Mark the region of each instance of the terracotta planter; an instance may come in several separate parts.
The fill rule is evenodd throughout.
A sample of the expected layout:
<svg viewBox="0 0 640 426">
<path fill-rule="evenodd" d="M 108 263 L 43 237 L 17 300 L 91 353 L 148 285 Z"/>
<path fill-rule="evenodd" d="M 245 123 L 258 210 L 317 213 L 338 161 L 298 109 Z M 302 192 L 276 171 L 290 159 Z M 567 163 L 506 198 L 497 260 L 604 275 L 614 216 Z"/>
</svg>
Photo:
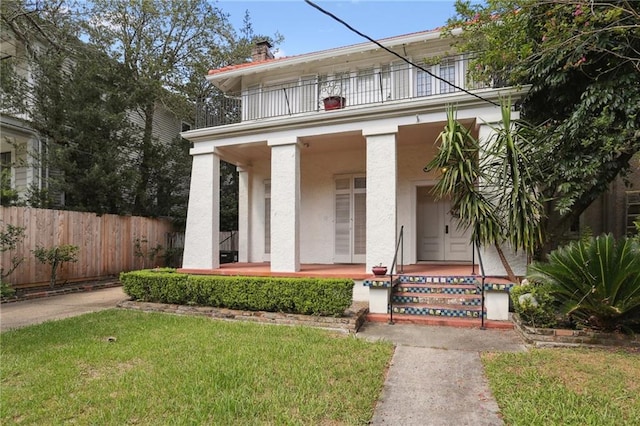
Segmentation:
<svg viewBox="0 0 640 426">
<path fill-rule="evenodd" d="M 341 109 L 345 107 L 346 105 L 346 98 L 338 96 L 331 96 L 323 99 L 324 109 L 328 111 L 329 110 Z"/>
<path fill-rule="evenodd" d="M 372 272 L 373 272 L 375 276 L 382 276 L 386 275 L 387 271 L 387 267 L 385 266 L 375 266 L 372 268 Z"/>
</svg>

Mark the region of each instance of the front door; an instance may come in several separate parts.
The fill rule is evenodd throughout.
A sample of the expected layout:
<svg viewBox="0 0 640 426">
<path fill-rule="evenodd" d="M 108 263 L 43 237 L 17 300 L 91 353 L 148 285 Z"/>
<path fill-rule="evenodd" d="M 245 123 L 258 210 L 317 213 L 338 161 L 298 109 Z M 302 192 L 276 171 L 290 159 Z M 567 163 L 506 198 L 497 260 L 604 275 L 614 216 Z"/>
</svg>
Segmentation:
<svg viewBox="0 0 640 426">
<path fill-rule="evenodd" d="M 334 263 L 364 263 L 366 256 L 366 176 L 340 176 L 335 178 L 335 198 Z"/>
<path fill-rule="evenodd" d="M 417 250 L 418 260 L 427 261 L 470 261 L 472 257 L 472 247 L 470 243 L 470 232 L 458 229 L 457 220 L 450 214 L 450 201 L 446 199 L 436 201 L 430 193 L 431 187 L 417 187 Z"/>
</svg>

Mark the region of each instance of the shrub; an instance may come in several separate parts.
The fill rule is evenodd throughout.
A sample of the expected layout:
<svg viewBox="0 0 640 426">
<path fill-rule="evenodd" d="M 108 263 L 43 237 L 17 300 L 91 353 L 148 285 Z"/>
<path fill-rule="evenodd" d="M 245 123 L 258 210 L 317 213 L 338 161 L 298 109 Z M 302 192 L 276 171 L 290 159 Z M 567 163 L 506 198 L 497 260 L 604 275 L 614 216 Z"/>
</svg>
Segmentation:
<svg viewBox="0 0 640 426">
<path fill-rule="evenodd" d="M 47 249 L 43 247 L 37 246 L 33 252 L 38 261 L 42 263 L 51 265 L 50 282 L 50 287 L 54 287 L 56 282 L 58 269 L 60 267 L 67 262 L 77 262 L 77 256 L 79 251 L 79 247 L 74 245 L 66 244 L 65 245 L 55 246 Z"/>
<path fill-rule="evenodd" d="M 155 272 L 146 270 L 122 273 L 120 277 L 125 292 L 134 299 L 154 302 L 199 305 L 244 310 L 294 313 L 311 315 L 340 316 L 352 303 L 353 280 L 339 279 L 255 277 L 201 276 L 192 276 L 170 272 Z"/>
<path fill-rule="evenodd" d="M 0 229 L 0 254 L 8 251 L 10 252 L 16 249 L 19 243 L 23 241 L 25 237 L 25 229 L 27 228 L 11 225 L 13 224 L 7 224 Z M 10 257 L 8 268 L 4 265 L 0 265 L 0 289 L 2 297 L 10 297 L 16 292 L 5 279 L 14 272 L 23 261 L 24 257 L 20 254 L 16 254 Z"/>
<path fill-rule="evenodd" d="M 571 243 L 552 252 L 548 262 L 536 262 L 529 266 L 528 279 L 550 284 L 550 293 L 559 303 L 562 311 L 579 324 L 592 328 L 608 331 L 619 330 L 629 327 L 634 328 L 640 323 L 640 244 L 630 238 L 623 238 L 617 241 L 610 234 Z"/>
<path fill-rule="evenodd" d="M 510 293 L 512 299 L 514 310 L 524 324 L 534 327 L 541 328 L 551 328 L 556 326 L 556 308 L 554 304 L 555 300 L 550 293 L 550 286 L 535 283 L 531 284 L 524 284 L 514 287 Z"/>
</svg>

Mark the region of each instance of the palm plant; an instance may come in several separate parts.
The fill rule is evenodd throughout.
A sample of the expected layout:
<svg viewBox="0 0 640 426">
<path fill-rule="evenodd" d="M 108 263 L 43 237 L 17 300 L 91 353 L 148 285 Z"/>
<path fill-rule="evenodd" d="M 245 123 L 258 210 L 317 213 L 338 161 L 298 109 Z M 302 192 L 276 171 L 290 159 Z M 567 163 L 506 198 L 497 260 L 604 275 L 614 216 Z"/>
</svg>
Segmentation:
<svg viewBox="0 0 640 426">
<path fill-rule="evenodd" d="M 472 242 L 479 245 L 494 245 L 510 280 L 518 281 L 500 245 L 507 240 L 516 251 L 522 249 L 530 256 L 543 240 L 540 226 L 543 210 L 530 171 L 530 165 L 526 149 L 530 144 L 526 136 L 530 129 L 524 125 L 512 123 L 510 101 L 506 101 L 501 105 L 502 121 L 498 126 L 491 126 L 494 136 L 487 142 L 487 146 L 481 147 L 479 141 L 463 126 L 457 121 L 453 107 L 447 109 L 447 124 L 437 139 L 440 143 L 438 153 L 426 166 L 424 171 L 441 170 L 441 176 L 434 188 L 435 197 L 451 197 L 453 210 L 459 218 L 459 226 L 472 231 Z"/>
<path fill-rule="evenodd" d="M 561 306 L 561 310 L 577 322 L 593 328 L 610 331 L 628 327 L 634 327 L 640 323 L 640 244 L 632 239 L 624 238 L 617 241 L 609 234 L 573 242 L 550 253 L 548 262 L 534 262 L 528 269 L 528 278 L 535 281 L 547 283 L 551 286 L 550 292 Z"/>
</svg>

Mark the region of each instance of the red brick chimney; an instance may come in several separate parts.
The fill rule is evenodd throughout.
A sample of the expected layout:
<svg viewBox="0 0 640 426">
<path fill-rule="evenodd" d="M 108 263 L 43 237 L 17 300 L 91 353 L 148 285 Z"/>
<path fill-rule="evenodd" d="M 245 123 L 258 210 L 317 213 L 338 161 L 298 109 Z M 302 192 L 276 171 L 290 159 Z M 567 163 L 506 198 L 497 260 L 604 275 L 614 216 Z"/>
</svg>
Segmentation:
<svg viewBox="0 0 640 426">
<path fill-rule="evenodd" d="M 257 62 L 275 58 L 270 49 L 272 47 L 268 41 L 264 40 L 264 41 L 257 42 L 255 46 L 253 47 L 251 56 L 252 58 L 252 62 Z"/>
</svg>

